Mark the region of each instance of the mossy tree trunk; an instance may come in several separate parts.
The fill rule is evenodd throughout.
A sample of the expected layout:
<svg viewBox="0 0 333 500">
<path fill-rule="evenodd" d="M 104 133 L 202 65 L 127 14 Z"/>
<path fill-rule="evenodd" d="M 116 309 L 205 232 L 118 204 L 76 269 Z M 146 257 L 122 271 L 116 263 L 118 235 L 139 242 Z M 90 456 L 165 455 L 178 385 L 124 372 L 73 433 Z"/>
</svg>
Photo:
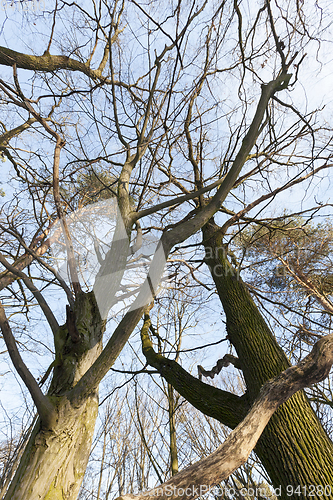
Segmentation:
<svg viewBox="0 0 333 500">
<path fill-rule="evenodd" d="M 25 450 L 18 469 L 7 493 L 4 500 L 35 500 L 39 499 L 52 500 L 76 500 L 79 492 L 88 461 L 98 408 L 98 401 L 97 394 L 93 394 L 81 408 L 73 408 L 65 396 L 59 397 L 57 402 L 54 399 L 56 424 L 50 429 L 43 429 L 39 419 L 36 425 Z"/>
<path fill-rule="evenodd" d="M 312 490 L 310 485 L 330 485 L 333 492 L 333 445 L 315 414 L 304 392 L 299 391 L 278 409 L 270 420 L 257 444 L 255 450 L 270 477 L 275 488 L 281 487 L 281 498 L 307 498 L 311 490 L 313 498 L 322 498 L 316 489 Z M 250 404 L 254 401 L 264 383 L 290 366 L 288 360 L 256 306 L 246 286 L 228 260 L 226 249 L 222 241 L 223 237 L 218 231 L 220 227 L 210 222 L 203 231 L 206 256 L 205 260 L 212 274 L 226 317 L 228 338 L 236 350 L 244 377 Z M 299 495 L 287 496 L 287 486 L 295 489 L 300 485 Z"/>
<path fill-rule="evenodd" d="M 72 389 L 97 358 L 102 349 L 101 341 L 106 323 L 100 317 L 93 293 L 80 293 L 76 299 L 74 310 L 68 316 L 66 324 L 60 327 L 56 336 L 56 360 L 53 364 L 53 376 L 47 396 L 52 405 L 52 414 L 49 419 L 49 425 L 45 426 L 42 421 L 38 419 L 25 450 L 13 480 L 3 500 L 65 500 L 76 500 L 88 461 L 98 410 L 98 389 L 93 390 L 80 405 L 73 403 L 71 396 Z"/>
</svg>

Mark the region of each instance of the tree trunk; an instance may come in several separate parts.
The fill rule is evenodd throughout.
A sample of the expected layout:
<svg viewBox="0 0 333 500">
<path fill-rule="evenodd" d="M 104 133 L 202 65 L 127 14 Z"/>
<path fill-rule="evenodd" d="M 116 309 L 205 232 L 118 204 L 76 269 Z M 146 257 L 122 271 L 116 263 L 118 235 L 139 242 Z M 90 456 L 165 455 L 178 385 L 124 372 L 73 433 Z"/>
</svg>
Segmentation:
<svg viewBox="0 0 333 500">
<path fill-rule="evenodd" d="M 59 399 L 59 404 L 56 410 L 57 424 L 50 430 L 42 430 L 39 419 L 36 424 L 26 448 L 17 471 L 4 500 L 35 500 L 39 499 L 48 500 L 76 500 L 88 461 L 98 408 L 98 401 L 97 394 L 91 396 L 84 406 L 74 410 L 64 396 Z"/>
<path fill-rule="evenodd" d="M 169 422 L 170 444 L 170 455 L 171 471 L 172 477 L 178 473 L 178 454 L 176 433 L 175 410 L 174 392 L 172 386 L 169 382 L 167 385 L 168 404 Z"/>
<path fill-rule="evenodd" d="M 56 359 L 52 365 L 54 369 L 52 381 L 48 392 L 48 396 L 54 407 L 50 428 L 43 428 L 40 418 L 36 423 L 13 480 L 3 500 L 76 500 L 88 461 L 98 410 L 98 388 L 94 390 L 78 408 L 71 404 L 71 390 L 100 354 L 102 347 L 101 339 L 106 323 L 101 319 L 93 293 L 84 294 L 80 293 L 76 300 L 74 311 L 68 311 L 66 324 L 60 327 L 55 339 Z"/>
<path fill-rule="evenodd" d="M 312 498 L 323 498 L 317 485 L 329 485 L 333 488 L 333 445 L 316 416 L 304 392 L 300 390 L 275 413 L 266 427 L 255 449 L 257 454 L 270 477 L 275 488 L 281 488 L 281 498 L 306 498 L 311 494 Z M 216 231 L 220 228 L 211 222 L 204 228 L 205 260 L 210 270 L 226 315 L 228 338 L 237 351 L 251 404 L 257 396 L 262 385 L 288 367 L 289 363 L 286 357 L 252 299 L 247 288 L 227 259 L 227 249 L 222 243 L 222 236 Z M 288 491 L 293 492 L 299 486 L 298 493 L 288 495 Z"/>
</svg>

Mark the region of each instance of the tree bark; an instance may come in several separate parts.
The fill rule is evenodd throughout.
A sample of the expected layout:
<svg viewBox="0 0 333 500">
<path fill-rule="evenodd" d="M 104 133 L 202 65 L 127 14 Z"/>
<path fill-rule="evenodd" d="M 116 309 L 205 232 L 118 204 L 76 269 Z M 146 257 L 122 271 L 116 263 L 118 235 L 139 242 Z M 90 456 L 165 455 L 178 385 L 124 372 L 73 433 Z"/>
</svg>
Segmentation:
<svg viewBox="0 0 333 500">
<path fill-rule="evenodd" d="M 57 424 L 50 429 L 43 429 L 39 419 L 36 424 L 25 450 L 18 469 L 3 500 L 35 500 L 39 499 L 48 500 L 76 500 L 87 465 L 98 409 L 98 397 L 96 392 L 79 408 L 73 408 L 65 396 L 59 397 L 57 402 L 53 399 Z"/>
<path fill-rule="evenodd" d="M 47 396 L 52 406 L 52 415 L 48 418 L 49 425 L 45 425 L 41 419 L 37 421 L 12 482 L 3 500 L 58 500 L 76 500 L 88 461 L 98 410 L 98 389 L 93 390 L 80 405 L 73 404 L 70 397 L 72 389 L 97 358 L 102 350 L 102 335 L 106 324 L 100 317 L 93 292 L 85 294 L 81 292 L 76 300 L 74 309 L 69 316 L 66 324 L 60 327 L 55 337 L 56 360 L 53 364 L 53 376 Z"/>
<path fill-rule="evenodd" d="M 141 330 L 142 347 L 143 353 L 149 365 L 157 369 L 163 378 L 176 389 L 179 394 L 180 394 L 196 408 L 203 413 L 223 423 L 233 429 L 244 419 L 250 408 L 247 395 L 241 397 L 207 384 L 191 375 L 174 360 L 169 359 L 154 351 L 149 335 L 150 319 L 149 314 L 145 312 L 144 319 L 144 324 Z"/>
<path fill-rule="evenodd" d="M 205 260 L 210 270 L 226 315 L 228 336 L 237 353 L 247 387 L 247 393 L 251 403 L 256 399 L 263 384 L 290 366 L 288 360 L 257 308 L 246 286 L 228 260 L 226 249 L 222 242 L 223 236 L 218 231 L 220 227 L 210 222 L 203 230 L 206 256 Z M 255 450 L 269 475 L 275 488 L 282 486 L 282 491 L 287 492 L 286 487 L 290 484 L 293 488 L 307 486 L 308 490 L 311 485 L 333 485 L 333 445 L 316 416 L 304 392 L 300 391 L 282 405 L 270 420 L 256 446 Z M 306 498 L 301 488 L 301 494 L 296 498 Z M 321 498 L 319 495 L 312 498 Z M 280 498 L 291 498 L 286 496 Z"/>
</svg>

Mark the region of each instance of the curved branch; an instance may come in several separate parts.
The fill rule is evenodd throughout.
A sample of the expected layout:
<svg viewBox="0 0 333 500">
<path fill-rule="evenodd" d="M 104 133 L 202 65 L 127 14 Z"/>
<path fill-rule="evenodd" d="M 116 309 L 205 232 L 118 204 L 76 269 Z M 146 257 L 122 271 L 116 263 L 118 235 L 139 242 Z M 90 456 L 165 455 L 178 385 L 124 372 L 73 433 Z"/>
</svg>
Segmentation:
<svg viewBox="0 0 333 500">
<path fill-rule="evenodd" d="M 223 480 L 228 478 L 232 472 L 245 463 L 271 417 L 280 405 L 286 401 L 298 391 L 323 380 L 328 376 L 333 363 L 333 333 L 315 343 L 311 353 L 298 364 L 289 368 L 271 380 L 264 384 L 255 402 L 247 416 L 231 433 L 222 445 L 209 456 L 184 470 L 165 483 L 147 492 L 137 495 L 122 495 L 116 500 L 162 500 L 167 499 L 172 500 L 186 497 L 187 500 L 195 499 Z"/>
<path fill-rule="evenodd" d="M 143 353 L 149 365 L 157 369 L 161 376 L 169 383 L 189 402 L 196 408 L 203 413 L 217 420 L 233 429 L 240 423 L 245 416 L 249 408 L 247 401 L 245 396 L 240 397 L 236 395 L 204 383 L 199 379 L 194 377 L 181 367 L 176 361 L 166 358 L 162 355 L 155 352 L 152 345 L 148 332 L 151 323 L 150 318 L 147 312 L 144 317 L 144 324 L 141 330 L 142 348 Z"/>
<path fill-rule="evenodd" d="M 37 382 L 23 361 L 21 356 L 17 348 L 15 340 L 10 327 L 2 304 L 0 302 L 0 326 L 11 359 L 15 368 L 28 389 L 35 404 L 43 425 L 47 427 L 51 424 L 54 409 L 52 404 L 42 392 Z"/>
<path fill-rule="evenodd" d="M 59 325 L 52 311 L 41 293 L 36 287 L 28 276 L 23 272 L 18 270 L 7 261 L 4 256 L 0 254 L 0 261 L 7 269 L 18 277 L 22 279 L 24 283 L 34 296 L 42 310 L 48 322 L 54 335 L 58 331 Z"/>
<path fill-rule="evenodd" d="M 198 376 L 199 380 L 202 380 L 202 376 L 206 377 L 207 378 L 209 377 L 213 379 L 213 378 L 221 372 L 222 368 L 227 367 L 231 364 L 236 368 L 240 369 L 241 371 L 241 365 L 238 358 L 235 356 L 231 354 L 225 354 L 222 358 L 218 360 L 216 364 L 211 370 L 207 370 L 205 369 L 200 365 L 197 366 L 198 372 Z"/>
</svg>

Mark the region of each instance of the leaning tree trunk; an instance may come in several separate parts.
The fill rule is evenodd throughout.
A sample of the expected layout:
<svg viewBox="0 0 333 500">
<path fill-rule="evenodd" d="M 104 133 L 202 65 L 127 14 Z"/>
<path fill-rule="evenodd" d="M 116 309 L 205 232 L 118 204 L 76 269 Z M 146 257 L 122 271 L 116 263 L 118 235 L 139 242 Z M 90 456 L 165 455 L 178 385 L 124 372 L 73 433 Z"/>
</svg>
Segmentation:
<svg viewBox="0 0 333 500">
<path fill-rule="evenodd" d="M 66 324 L 60 327 L 55 340 L 56 354 L 52 381 L 48 392 L 48 396 L 54 407 L 50 428 L 44 429 L 39 419 L 33 430 L 13 480 L 3 500 L 76 500 L 88 461 L 98 410 L 98 389 L 89 395 L 81 406 L 75 407 L 71 404 L 70 391 L 99 355 L 102 348 L 101 338 L 106 324 L 100 317 L 93 293 L 81 294 L 76 299 L 74 311 L 68 311 Z"/>
<path fill-rule="evenodd" d="M 281 488 L 281 498 L 322 498 L 326 496 L 316 485 L 331 486 L 333 496 L 333 443 L 328 437 L 313 410 L 304 392 L 300 391 L 284 404 L 279 409 L 272 417 L 256 446 L 255 450 L 270 477 L 275 488 Z M 289 363 L 284 353 L 260 313 L 247 288 L 227 259 L 226 249 L 222 242 L 223 237 L 218 232 L 219 227 L 212 222 L 204 228 L 204 240 L 206 255 L 205 260 L 210 270 L 226 315 L 228 337 L 237 352 L 244 377 L 250 402 L 254 401 L 262 385 L 288 367 Z"/>
</svg>

